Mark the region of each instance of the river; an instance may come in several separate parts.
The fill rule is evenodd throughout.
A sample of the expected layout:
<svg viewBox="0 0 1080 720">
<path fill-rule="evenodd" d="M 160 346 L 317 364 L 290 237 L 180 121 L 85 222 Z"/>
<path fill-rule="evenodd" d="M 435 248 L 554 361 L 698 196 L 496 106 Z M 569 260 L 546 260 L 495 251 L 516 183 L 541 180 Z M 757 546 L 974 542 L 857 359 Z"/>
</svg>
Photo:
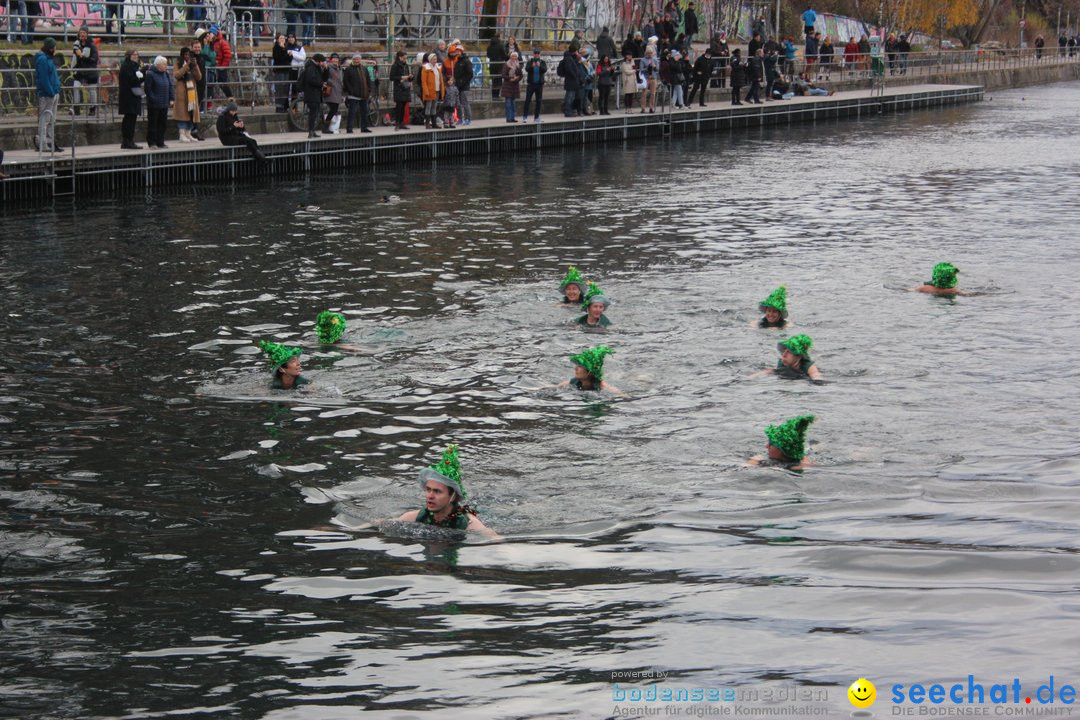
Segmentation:
<svg viewBox="0 0 1080 720">
<path fill-rule="evenodd" d="M 803 706 L 847 716 L 846 686 L 861 676 L 878 684 L 877 716 L 889 716 L 890 686 L 967 680 L 1036 685 L 1074 681 L 1080 536 L 1077 427 L 1080 373 L 1069 359 L 1080 341 L 1077 301 L 1080 86 L 1067 84 L 990 93 L 983 103 L 883 117 L 390 169 L 82 200 L 5 213 L 0 411 L 0 715 L 24 718 L 352 718 L 357 717 L 600 718 L 664 705 L 619 700 L 616 692 L 655 681 L 632 673 L 663 671 L 665 687 L 735 689 L 745 705 L 782 715 L 801 691 L 820 693 Z M 462 541 L 395 523 L 376 530 L 364 524 L 421 506 L 416 474 L 450 442 L 460 444 L 465 484 L 502 542 Z M 313 316 L 330 307 L 348 316 L 347 352 L 309 347 L 303 361 L 313 388 L 300 396 L 271 392 L 255 339 L 310 340 Z M 756 329 L 757 302 L 784 282 L 795 331 L 809 333 L 826 385 L 750 375 L 776 363 L 778 331 Z M 764 447 L 763 427 L 803 412 L 817 415 L 809 436 L 814 466 L 802 473 L 744 464 Z M 601 336 L 566 324 L 575 314 L 557 303 L 557 281 L 572 262 L 609 292 L 613 327 Z M 567 356 L 600 341 L 614 347 L 605 376 L 625 397 L 546 388 L 573 375 Z M 908 292 L 942 259 L 956 263 L 967 296 L 951 300 Z"/>
</svg>

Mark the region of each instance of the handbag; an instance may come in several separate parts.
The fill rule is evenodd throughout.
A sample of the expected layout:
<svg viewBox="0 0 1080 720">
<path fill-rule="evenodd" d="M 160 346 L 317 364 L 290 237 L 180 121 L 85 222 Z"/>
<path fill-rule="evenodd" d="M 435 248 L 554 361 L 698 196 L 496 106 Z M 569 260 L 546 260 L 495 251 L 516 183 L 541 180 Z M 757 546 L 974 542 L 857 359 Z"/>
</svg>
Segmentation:
<svg viewBox="0 0 1080 720">
<path fill-rule="evenodd" d="M 145 97 L 145 90 L 141 87 L 131 87 L 131 92 L 134 96 L 139 97 Z"/>
<path fill-rule="evenodd" d="M 647 83 L 643 72 L 638 72 L 637 77 L 637 89 L 642 90 L 646 89 Z"/>
<path fill-rule="evenodd" d="M 331 95 L 332 89 L 328 83 L 324 83 L 322 87 L 322 97 L 327 97 Z"/>
</svg>

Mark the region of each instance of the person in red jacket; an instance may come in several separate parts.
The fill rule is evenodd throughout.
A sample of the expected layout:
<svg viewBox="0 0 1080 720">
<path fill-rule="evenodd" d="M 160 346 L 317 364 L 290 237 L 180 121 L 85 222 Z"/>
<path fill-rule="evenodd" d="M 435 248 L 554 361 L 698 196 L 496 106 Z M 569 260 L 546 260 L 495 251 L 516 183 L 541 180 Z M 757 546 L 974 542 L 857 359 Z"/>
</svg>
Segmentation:
<svg viewBox="0 0 1080 720">
<path fill-rule="evenodd" d="M 855 37 L 850 37 L 843 50 L 844 66 L 853 77 L 857 69 L 857 65 L 859 58 L 859 47 Z"/>
<path fill-rule="evenodd" d="M 221 89 L 227 99 L 231 99 L 233 95 L 228 84 L 228 74 L 233 54 L 232 49 L 224 33 L 214 24 L 208 31 L 214 37 L 210 42 L 216 56 L 216 66 L 213 80 Z"/>
</svg>

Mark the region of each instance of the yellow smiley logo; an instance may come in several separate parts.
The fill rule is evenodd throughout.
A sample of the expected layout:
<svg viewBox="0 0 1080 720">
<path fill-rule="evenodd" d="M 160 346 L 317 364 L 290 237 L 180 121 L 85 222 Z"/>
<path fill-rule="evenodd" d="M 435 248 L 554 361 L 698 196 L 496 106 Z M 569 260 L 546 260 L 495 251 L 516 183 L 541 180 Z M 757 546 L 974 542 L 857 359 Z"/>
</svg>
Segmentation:
<svg viewBox="0 0 1080 720">
<path fill-rule="evenodd" d="M 864 678 L 860 678 L 851 685 L 848 689 L 848 697 L 853 706 L 860 708 L 866 708 L 873 704 L 876 698 L 876 689 L 874 685 Z"/>
</svg>

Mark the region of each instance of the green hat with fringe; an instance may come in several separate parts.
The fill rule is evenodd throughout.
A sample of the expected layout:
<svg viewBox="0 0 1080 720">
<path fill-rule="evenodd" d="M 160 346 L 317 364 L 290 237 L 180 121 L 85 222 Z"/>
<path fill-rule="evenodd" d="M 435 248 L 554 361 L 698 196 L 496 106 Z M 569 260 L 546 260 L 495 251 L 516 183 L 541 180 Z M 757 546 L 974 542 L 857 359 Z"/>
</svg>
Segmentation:
<svg viewBox="0 0 1080 720">
<path fill-rule="evenodd" d="M 772 308 L 778 310 L 783 318 L 787 318 L 788 312 L 786 305 L 786 286 L 782 285 L 773 291 L 763 300 L 759 304 L 760 311 L 764 312 L 766 308 Z"/>
<path fill-rule="evenodd" d="M 589 280 L 587 288 L 583 296 L 582 309 L 587 311 L 589 306 L 594 302 L 599 302 L 603 304 L 605 312 L 610 303 L 610 301 L 600 287 L 593 282 Z"/>
<path fill-rule="evenodd" d="M 953 264 L 946 262 L 940 262 L 933 267 L 932 274 L 932 279 L 928 282 L 935 287 L 946 289 L 955 287 L 957 283 L 957 275 L 959 271 Z"/>
<path fill-rule="evenodd" d="M 259 348 L 266 354 L 271 373 L 278 371 L 276 370 L 286 364 L 289 360 L 302 354 L 302 350 L 297 347 L 287 346 L 270 341 L 260 340 L 258 344 Z"/>
<path fill-rule="evenodd" d="M 807 357 L 810 350 L 813 344 L 812 340 L 808 335 L 800 334 L 788 338 L 777 343 L 777 349 L 782 354 L 785 348 L 795 355 Z"/>
<path fill-rule="evenodd" d="M 467 497 L 461 477 L 460 461 L 458 455 L 458 445 L 451 444 L 444 450 L 439 463 L 422 469 L 419 473 L 419 482 L 422 488 L 431 480 L 444 484 L 455 491 L 460 500 L 464 501 Z"/>
<path fill-rule="evenodd" d="M 781 424 L 767 426 L 764 431 L 770 444 L 777 448 L 789 458 L 795 461 L 801 460 L 805 455 L 805 437 L 808 427 L 816 418 L 811 415 L 805 415 L 789 419 Z"/>
<path fill-rule="evenodd" d="M 571 284 L 577 285 L 583 296 L 587 290 L 587 283 L 580 273 L 576 266 L 570 265 L 566 274 L 562 279 L 560 283 L 560 290 L 565 291 L 566 287 Z"/>
<path fill-rule="evenodd" d="M 346 328 L 346 318 L 341 314 L 328 311 L 323 311 L 318 314 L 315 323 L 315 331 L 320 342 L 330 344 L 336 343 L 342 336 Z"/>
<path fill-rule="evenodd" d="M 603 364 L 605 356 L 614 352 L 610 347 L 604 345 L 587 349 L 580 353 L 569 357 L 571 362 L 582 367 L 594 377 L 598 380 L 602 380 L 603 376 Z"/>
</svg>

